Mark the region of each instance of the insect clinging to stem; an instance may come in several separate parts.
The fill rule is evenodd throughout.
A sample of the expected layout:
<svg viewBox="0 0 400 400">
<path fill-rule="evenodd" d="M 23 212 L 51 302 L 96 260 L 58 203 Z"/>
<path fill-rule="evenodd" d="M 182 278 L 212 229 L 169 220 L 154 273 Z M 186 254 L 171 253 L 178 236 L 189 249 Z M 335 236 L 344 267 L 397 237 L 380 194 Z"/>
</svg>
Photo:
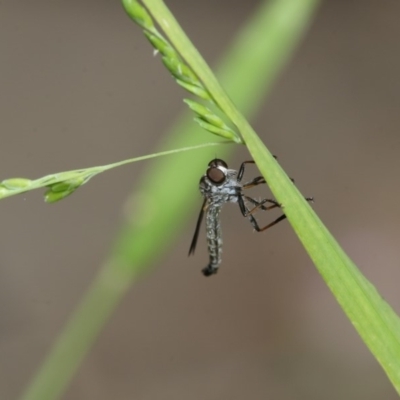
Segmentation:
<svg viewBox="0 0 400 400">
<path fill-rule="evenodd" d="M 254 161 L 244 161 L 241 165 L 238 171 L 229 169 L 225 161 L 216 158 L 210 161 L 205 174 L 201 177 L 199 185 L 200 191 L 204 198 L 189 251 L 189 255 L 194 254 L 198 238 L 202 220 L 205 213 L 206 227 L 206 233 L 209 256 L 209 263 L 202 271 L 205 276 L 210 276 L 217 273 L 221 263 L 222 245 L 222 234 L 220 220 L 220 214 L 223 204 L 230 202 L 233 203 L 238 203 L 241 214 L 249 219 L 254 229 L 258 232 L 262 232 L 275 225 L 287 217 L 283 214 L 265 226 L 260 227 L 253 214 L 258 210 L 268 210 L 282 206 L 275 199 L 265 199 L 258 201 L 244 194 L 243 190 L 251 188 L 260 184 L 266 184 L 265 180 L 262 176 L 258 176 L 247 183 L 241 183 L 245 170 L 246 164 L 254 164 Z M 251 208 L 247 207 L 246 202 L 252 204 Z M 306 198 L 307 201 L 313 201 L 313 198 Z"/>
</svg>

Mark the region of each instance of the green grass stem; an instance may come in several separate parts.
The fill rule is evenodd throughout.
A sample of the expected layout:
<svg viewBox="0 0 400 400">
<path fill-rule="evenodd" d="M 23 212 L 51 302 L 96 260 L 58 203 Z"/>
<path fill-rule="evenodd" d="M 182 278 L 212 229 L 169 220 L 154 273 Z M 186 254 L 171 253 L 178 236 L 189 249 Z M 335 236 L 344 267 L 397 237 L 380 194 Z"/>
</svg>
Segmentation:
<svg viewBox="0 0 400 400">
<path fill-rule="evenodd" d="M 79 187 L 88 182 L 90 179 L 99 174 L 124 165 L 159 157 L 176 154 L 182 152 L 195 150 L 213 146 L 219 146 L 223 144 L 231 144 L 232 142 L 226 141 L 222 142 L 212 142 L 199 144 L 165 151 L 161 151 L 156 153 L 132 158 L 101 166 L 98 166 L 50 174 L 34 180 L 23 178 L 11 178 L 3 180 L 0 184 L 0 200 L 7 197 L 46 187 L 50 188 L 45 195 L 46 202 L 53 202 L 48 197 L 50 193 L 63 195 L 65 193 L 70 194 L 69 191 L 74 191 Z M 62 196 L 56 200 L 61 200 Z"/>
<path fill-rule="evenodd" d="M 156 21 L 159 23 L 167 37 L 198 76 L 220 107 L 239 130 L 252 156 L 277 200 L 281 203 L 291 225 L 325 281 L 348 317 L 370 350 L 384 369 L 396 390 L 400 393 L 400 321 L 398 317 L 373 286 L 361 273 L 332 236 L 259 138 L 250 125 L 222 88 L 210 69 L 180 27 L 173 16 L 161 1 L 143 0 Z M 314 0 L 282 0 L 274 2 L 275 12 L 285 5 L 287 12 L 283 17 L 283 22 L 288 23 L 292 17 L 314 9 L 318 2 Z"/>
</svg>

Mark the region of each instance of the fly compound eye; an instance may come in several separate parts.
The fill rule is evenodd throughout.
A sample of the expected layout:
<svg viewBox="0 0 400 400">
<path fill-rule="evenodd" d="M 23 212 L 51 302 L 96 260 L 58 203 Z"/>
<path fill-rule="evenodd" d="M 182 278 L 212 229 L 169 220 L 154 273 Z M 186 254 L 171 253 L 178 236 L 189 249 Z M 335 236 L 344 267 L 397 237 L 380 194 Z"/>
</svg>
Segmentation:
<svg viewBox="0 0 400 400">
<path fill-rule="evenodd" d="M 217 185 L 219 185 L 223 184 L 226 178 L 226 174 L 222 169 L 215 167 L 209 167 L 206 174 L 208 179 L 213 183 Z"/>
<path fill-rule="evenodd" d="M 229 168 L 228 167 L 226 163 L 226 162 L 220 159 L 213 159 L 213 160 L 209 162 L 208 166 L 211 167 L 217 167 L 221 166 L 225 168 Z"/>
</svg>

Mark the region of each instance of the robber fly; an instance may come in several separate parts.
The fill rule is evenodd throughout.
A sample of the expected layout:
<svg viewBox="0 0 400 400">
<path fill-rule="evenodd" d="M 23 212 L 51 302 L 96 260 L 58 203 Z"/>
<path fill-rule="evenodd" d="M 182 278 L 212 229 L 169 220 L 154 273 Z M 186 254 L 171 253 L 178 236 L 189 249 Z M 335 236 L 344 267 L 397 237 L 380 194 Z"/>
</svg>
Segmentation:
<svg viewBox="0 0 400 400">
<path fill-rule="evenodd" d="M 268 210 L 280 207 L 279 203 L 272 199 L 265 199 L 258 201 L 244 194 L 242 190 L 251 188 L 260 184 L 266 183 L 264 178 L 259 176 L 248 182 L 243 184 L 241 183 L 245 170 L 246 164 L 254 164 L 254 161 L 244 161 L 241 165 L 238 171 L 228 168 L 227 164 L 221 159 L 213 159 L 208 165 L 207 171 L 200 180 L 199 187 L 204 200 L 198 219 L 195 231 L 189 251 L 189 255 L 194 254 L 204 213 L 206 214 L 206 232 L 209 256 L 209 263 L 202 271 L 205 276 L 209 276 L 217 273 L 221 261 L 222 245 L 222 236 L 220 220 L 220 212 L 224 203 L 238 203 L 241 214 L 249 219 L 253 227 L 257 232 L 261 232 L 271 227 L 287 217 L 283 214 L 264 227 L 259 226 L 253 214 L 257 209 Z M 248 208 L 247 204 L 251 204 L 251 208 Z M 307 198 L 308 201 L 312 201 L 312 198 Z"/>
</svg>

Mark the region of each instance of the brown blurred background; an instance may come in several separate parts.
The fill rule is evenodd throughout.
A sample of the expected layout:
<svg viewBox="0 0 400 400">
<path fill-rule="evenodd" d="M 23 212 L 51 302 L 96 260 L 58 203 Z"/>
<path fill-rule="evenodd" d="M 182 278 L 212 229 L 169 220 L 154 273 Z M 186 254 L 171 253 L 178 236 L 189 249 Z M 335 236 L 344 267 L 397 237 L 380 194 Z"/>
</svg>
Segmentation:
<svg viewBox="0 0 400 400">
<path fill-rule="evenodd" d="M 72 400 L 153 399 L 270 399 L 279 400 L 326 399 L 396 399 L 396 395 L 387 378 L 336 303 L 286 222 L 259 236 L 233 205 L 223 212 L 224 260 L 219 276 L 206 280 L 199 274 L 207 259 L 203 234 L 195 258 L 186 258 L 201 198 L 191 220 L 169 255 L 130 291 L 93 348 L 63 399 Z M 316 196 L 314 208 L 351 257 L 399 314 L 400 310 L 400 213 L 399 209 L 400 99 L 399 2 L 395 0 L 325 0 L 309 33 L 252 123 L 305 195 Z M 50 1 L 0 0 L 0 132 L 0 179 L 21 175 L 34 178 L 53 172 L 107 163 L 152 152 L 159 141 L 159 136 L 181 111 L 183 93 L 153 57 L 151 48 L 121 9 L 120 1 Z M 103 174 L 68 199 L 55 205 L 44 204 L 41 191 L 1 201 L 0 285 L 0 399 L 16 399 L 31 378 L 99 268 L 122 219 L 124 200 L 146 165 L 141 162 Z M 207 60 L 214 65 L 245 19 L 256 8 L 258 1 L 167 1 Z M 236 167 L 249 155 L 241 148 L 229 165 Z"/>
</svg>

